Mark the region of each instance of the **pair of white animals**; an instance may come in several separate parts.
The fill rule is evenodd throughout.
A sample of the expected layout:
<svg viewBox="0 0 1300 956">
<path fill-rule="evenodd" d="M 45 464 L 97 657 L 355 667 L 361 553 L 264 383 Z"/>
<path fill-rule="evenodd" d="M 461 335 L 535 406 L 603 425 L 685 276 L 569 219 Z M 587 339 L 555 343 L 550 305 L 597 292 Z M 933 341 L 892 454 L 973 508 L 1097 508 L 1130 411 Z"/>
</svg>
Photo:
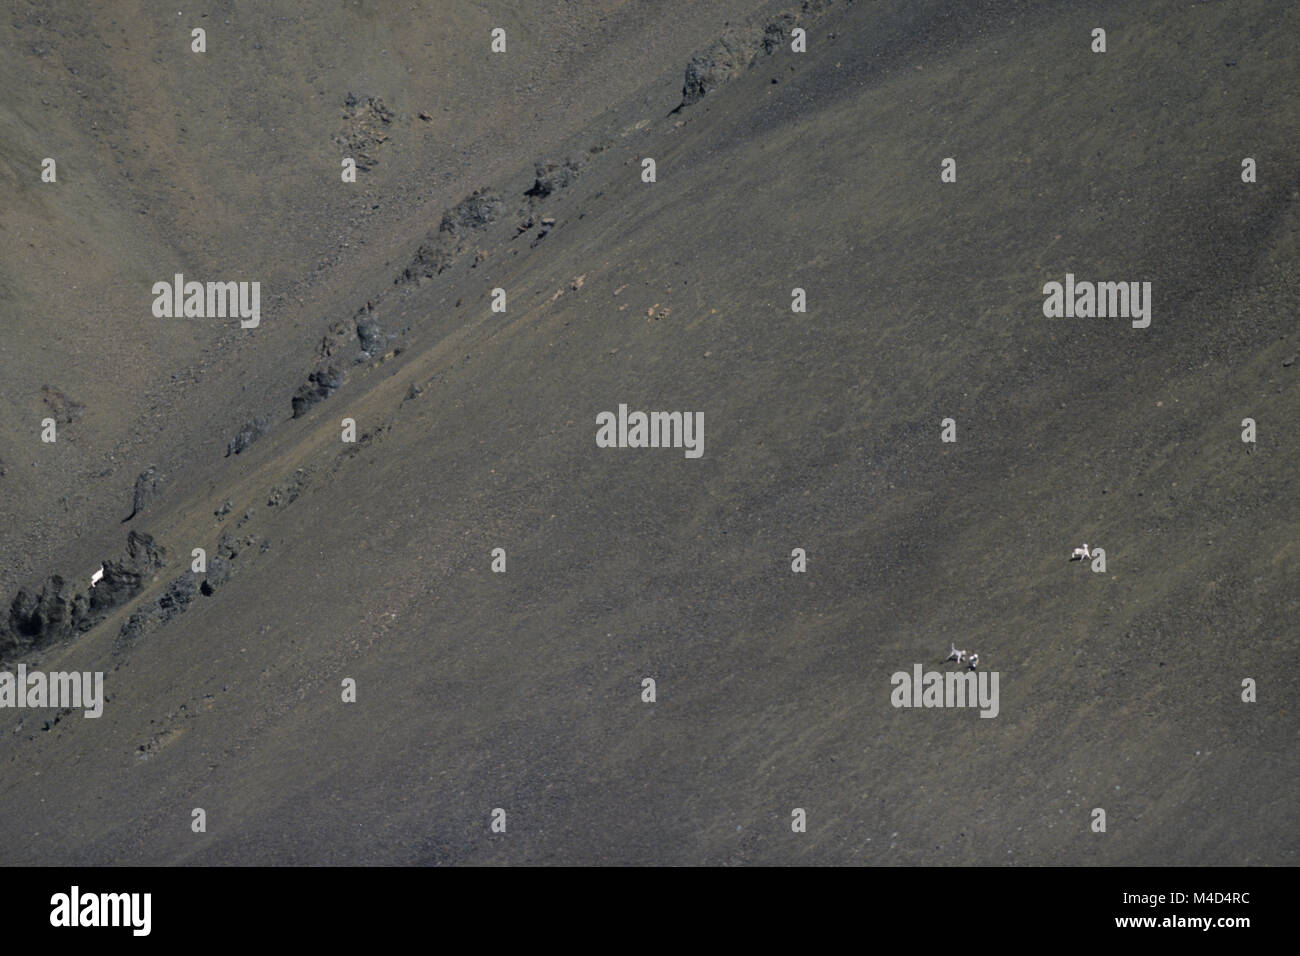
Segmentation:
<svg viewBox="0 0 1300 956">
<path fill-rule="evenodd" d="M 955 661 L 960 665 L 965 663 L 972 672 L 977 669 L 979 658 L 978 652 L 973 652 L 968 655 L 966 651 L 957 649 L 954 644 L 950 644 L 950 655 L 945 659 L 945 663 L 949 661 Z"/>
<path fill-rule="evenodd" d="M 973 671 L 977 669 L 979 658 L 978 652 L 971 652 L 968 656 L 965 650 L 958 649 L 950 641 L 950 653 L 945 662 L 955 661 L 958 665 L 965 664 Z M 1092 556 L 1088 544 L 1084 542 L 1082 546 L 1073 550 L 1070 560 L 1089 560 Z"/>
</svg>

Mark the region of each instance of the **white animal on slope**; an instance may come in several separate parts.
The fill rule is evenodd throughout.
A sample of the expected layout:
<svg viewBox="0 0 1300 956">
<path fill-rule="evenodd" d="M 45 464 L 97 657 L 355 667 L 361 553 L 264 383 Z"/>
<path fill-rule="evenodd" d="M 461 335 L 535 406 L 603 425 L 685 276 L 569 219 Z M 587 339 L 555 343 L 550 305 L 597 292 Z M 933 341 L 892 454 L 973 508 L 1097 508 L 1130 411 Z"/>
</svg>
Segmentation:
<svg viewBox="0 0 1300 956">
<path fill-rule="evenodd" d="M 955 661 L 959 664 L 963 663 L 966 657 L 966 651 L 957 649 L 950 641 L 950 654 L 944 661 Z"/>
<path fill-rule="evenodd" d="M 1072 553 L 1070 560 L 1087 560 L 1091 558 L 1091 555 L 1087 543 L 1084 543 L 1081 548 L 1075 548 Z"/>
<path fill-rule="evenodd" d="M 977 669 L 979 658 L 979 654 L 976 652 L 972 652 L 970 656 L 968 666 L 969 670 L 974 671 Z"/>
<path fill-rule="evenodd" d="M 91 580 L 91 588 L 94 588 L 99 581 L 104 577 L 104 569 L 102 565 L 99 569 L 93 573 Z"/>
</svg>

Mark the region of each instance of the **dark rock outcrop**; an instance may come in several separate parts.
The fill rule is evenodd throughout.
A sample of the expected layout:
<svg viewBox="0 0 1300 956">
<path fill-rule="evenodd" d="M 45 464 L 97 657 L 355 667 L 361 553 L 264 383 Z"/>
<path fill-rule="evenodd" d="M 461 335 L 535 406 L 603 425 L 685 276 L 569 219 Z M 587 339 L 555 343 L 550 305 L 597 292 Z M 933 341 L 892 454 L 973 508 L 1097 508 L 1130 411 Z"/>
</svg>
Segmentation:
<svg viewBox="0 0 1300 956">
<path fill-rule="evenodd" d="M 678 108 L 693 105 L 710 92 L 742 73 L 752 65 L 760 51 L 764 49 L 765 31 L 733 29 L 728 31 L 706 49 L 692 56 L 686 67 L 682 97 L 682 102 Z"/>
<path fill-rule="evenodd" d="M 232 572 L 231 562 L 221 555 L 217 554 L 212 556 L 207 564 L 207 570 L 199 589 L 204 596 L 210 596 L 219 588 L 227 582 Z"/>
<path fill-rule="evenodd" d="M 347 361 L 357 364 L 367 361 L 383 352 L 387 345 L 389 337 L 385 333 L 378 321 L 374 303 L 369 301 L 349 320 L 337 320 L 330 324 L 318 350 L 319 357 L 324 360 Z"/>
<path fill-rule="evenodd" d="M 144 511 L 149 505 L 160 493 L 160 489 L 165 480 L 165 476 L 154 465 L 150 465 L 147 469 L 138 476 L 134 485 L 133 498 L 133 507 L 131 513 L 124 521 L 129 521 L 137 515 Z"/>
<path fill-rule="evenodd" d="M 199 589 L 197 576 L 192 570 L 185 573 L 169 582 L 164 594 L 158 598 L 157 603 L 159 623 L 165 623 L 184 611 L 197 595 Z"/>
<path fill-rule="evenodd" d="M 484 228 L 496 220 L 503 203 L 499 195 L 492 189 L 486 187 L 476 190 L 458 204 L 444 212 L 439 228 L 439 233 L 461 236 L 472 230 Z"/>
<path fill-rule="evenodd" d="M 68 639 L 91 628 L 117 607 L 127 602 L 142 590 L 154 572 L 165 564 L 165 552 L 149 535 L 133 531 L 128 536 L 126 553 L 118 559 L 104 562 L 104 575 L 88 596 L 78 592 L 60 575 L 50 575 L 38 591 L 28 587 L 21 587 L 11 602 L 7 618 L 0 622 L 0 659 L 10 660 L 54 642 Z"/>
<path fill-rule="evenodd" d="M 379 148 L 390 139 L 387 130 L 398 118 L 379 97 L 368 96 L 363 99 L 349 92 L 344 102 L 343 129 L 334 139 L 356 163 L 358 170 L 368 171 L 377 165 Z"/>
<path fill-rule="evenodd" d="M 85 615 L 85 596 L 72 593 L 72 589 L 61 575 L 52 575 L 44 583 L 38 592 L 26 587 L 20 588 L 11 603 L 8 617 L 6 640 L 0 650 L 0 656 L 7 658 L 13 653 L 69 637 L 74 634 L 77 621 Z"/>
<path fill-rule="evenodd" d="M 295 500 L 309 481 L 311 476 L 308 470 L 299 467 L 293 474 L 287 483 L 283 486 L 276 486 L 268 493 L 267 506 L 272 507 L 291 504 Z"/>
<path fill-rule="evenodd" d="M 570 157 L 564 163 L 546 162 L 538 161 L 535 165 L 535 181 L 532 187 L 525 192 L 526 196 L 541 199 L 571 185 L 578 177 L 580 170 L 580 164 Z"/>
<path fill-rule="evenodd" d="M 833 5 L 833 0 L 805 0 L 800 7 L 788 9 L 761 27 L 732 27 L 704 50 L 693 55 L 686 66 L 681 104 L 672 112 L 677 112 L 697 102 L 712 91 L 743 73 L 753 65 L 759 55 L 773 55 L 789 43 L 793 28 L 802 24 L 806 26 Z"/>
<path fill-rule="evenodd" d="M 417 251 L 413 259 L 394 280 L 398 285 L 414 282 L 418 283 L 433 277 L 448 269 L 467 249 L 470 235 L 495 222 L 504 203 L 497 192 L 484 186 L 455 206 L 445 211 L 437 231 L 428 235 Z"/>
<path fill-rule="evenodd" d="M 119 650 L 183 613 L 199 592 L 198 576 L 192 571 L 187 571 L 169 582 L 163 594 L 156 599 L 136 609 L 120 629 L 115 648 Z"/>
<path fill-rule="evenodd" d="M 269 418 L 258 417 L 250 422 L 246 423 L 236 436 L 228 444 L 225 457 L 240 454 L 255 442 L 269 432 L 270 428 Z"/>
<path fill-rule="evenodd" d="M 243 550 L 254 547 L 258 540 L 256 535 L 250 534 L 242 538 L 225 531 L 220 537 L 217 550 L 218 556 L 231 560 L 235 559 Z"/>
<path fill-rule="evenodd" d="M 345 373 L 336 366 L 331 364 L 319 367 L 308 376 L 307 382 L 300 386 L 292 400 L 293 418 L 301 417 L 313 406 L 326 399 L 345 383 Z"/>
<path fill-rule="evenodd" d="M 368 357 L 382 354 L 387 344 L 388 339 L 381 327 L 372 317 L 357 317 L 355 326 L 356 334 L 362 350 Z"/>
<path fill-rule="evenodd" d="M 80 630 L 87 630 L 115 608 L 127 602 L 142 590 L 155 572 L 166 564 L 165 550 L 157 545 L 150 535 L 133 531 L 128 535 L 127 552 L 122 558 L 103 562 L 104 576 L 90 592 L 89 611 L 85 624 Z"/>
<path fill-rule="evenodd" d="M 437 275 L 449 268 L 454 261 L 455 243 L 445 243 L 442 237 L 432 236 L 421 245 L 412 260 L 397 277 L 395 284 L 417 283 Z"/>
</svg>

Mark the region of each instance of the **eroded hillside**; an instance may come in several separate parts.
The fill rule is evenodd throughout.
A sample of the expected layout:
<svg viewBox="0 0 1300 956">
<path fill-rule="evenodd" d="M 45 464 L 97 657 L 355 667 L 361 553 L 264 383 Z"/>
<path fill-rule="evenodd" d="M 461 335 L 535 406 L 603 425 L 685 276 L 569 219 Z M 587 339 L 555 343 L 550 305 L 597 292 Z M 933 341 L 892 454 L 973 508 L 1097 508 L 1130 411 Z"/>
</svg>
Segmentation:
<svg viewBox="0 0 1300 956">
<path fill-rule="evenodd" d="M 1025 5 L 860 2 L 695 4 L 670 19 L 643 3 L 512 5 L 397 23 L 380 14 L 235 10 L 227 32 L 253 54 L 240 72 L 194 74 L 182 23 L 106 23 L 28 13 L 9 41 L 50 49 L 101 82 L 49 122 L 98 172 L 93 185 L 49 194 L 26 171 L 45 146 L 39 97 L 76 85 L 48 65 L 9 120 L 28 129 L 3 159 L 20 186 L 8 230 L 42 234 L 5 259 L 4 293 L 15 314 L 60 316 L 61 354 L 34 317 L 6 344 L 5 529 L 9 657 L 43 669 L 105 672 L 105 715 L 6 710 L 0 824 L 9 863 L 1294 863 L 1295 678 L 1284 664 L 1295 642 L 1297 193 L 1296 13 L 1270 4 Z M 177 273 L 263 281 L 262 325 L 160 322 L 146 315 L 148 285 Z M 1001 676 L 999 714 L 892 706 L 891 674 L 939 664 L 953 642 Z M 1045 317 L 1043 286 L 1066 277 L 1151 282 L 1151 320 Z M 597 416 L 620 408 L 703 413 L 702 450 L 598 447 Z M 47 451 L 32 436 L 44 404 L 63 402 L 60 441 Z M 1065 560 L 1081 540 L 1106 549 L 1105 572 Z M 46 266 L 84 256 L 90 293 Z M 337 183 L 340 150 L 362 156 L 356 185 Z M 493 25 L 512 38 L 498 62 L 486 50 Z M 1088 49 L 1094 20 L 1107 26 L 1107 53 Z M 1242 156 L 1258 160 L 1258 182 L 1241 182 Z M 1087 826 L 1097 806 L 1111 817 L 1104 836 Z M 91 592 L 83 578 L 105 558 L 105 580 Z M 793 807 L 808 810 L 808 832 L 791 833 Z M 494 807 L 509 814 L 507 834 L 488 829 Z M 1257 443 L 1240 441 L 1244 417 L 1259 423 Z M 1245 677 L 1259 682 L 1258 703 L 1241 702 Z"/>
</svg>

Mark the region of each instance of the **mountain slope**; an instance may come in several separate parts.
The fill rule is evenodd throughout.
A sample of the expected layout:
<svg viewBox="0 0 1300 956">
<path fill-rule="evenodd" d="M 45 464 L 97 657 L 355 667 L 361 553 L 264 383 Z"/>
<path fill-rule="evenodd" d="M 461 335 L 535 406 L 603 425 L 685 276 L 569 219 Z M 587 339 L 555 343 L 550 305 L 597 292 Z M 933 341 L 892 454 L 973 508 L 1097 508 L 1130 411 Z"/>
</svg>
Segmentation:
<svg viewBox="0 0 1300 956">
<path fill-rule="evenodd" d="M 1297 234 L 1296 13 L 1269 5 L 1020 5 L 851 3 L 807 12 L 809 52 L 776 48 L 678 112 L 685 62 L 723 32 L 697 33 L 633 85 L 603 52 L 588 60 L 594 82 L 621 77 L 550 138 L 480 147 L 494 160 L 396 236 L 359 225 L 372 248 L 303 288 L 323 315 L 294 329 L 268 309 L 267 328 L 235 342 L 205 391 L 166 412 L 157 443 L 176 457 L 168 496 L 134 523 L 168 547 L 169 563 L 138 596 L 78 638 L 33 650 L 33 666 L 107 670 L 104 718 L 18 716 L 0 751 L 6 861 L 90 863 L 527 863 L 1294 864 L 1295 694 L 1296 531 L 1295 344 Z M 891 674 L 938 663 L 952 640 L 1000 675 L 1000 713 L 891 707 Z M 704 451 L 597 448 L 596 415 L 619 408 L 704 412 Z M 1044 282 L 1083 279 L 1152 282 L 1152 322 L 1043 316 Z M 392 336 L 328 397 L 292 418 L 290 400 L 332 340 L 350 362 L 356 315 Z M 233 574 L 168 622 L 122 628 L 186 570 L 191 547 L 226 556 Z M 242 454 L 219 457 L 240 423 L 262 413 L 275 427 Z M 577 175 L 542 196 L 534 163 L 569 159 Z M 637 39 L 644 8 L 610 8 L 614 37 Z M 1106 549 L 1105 574 L 1064 560 L 1083 540 Z M 754 6 L 723 29 L 759 30 L 781 9 Z M 284 270 L 315 247 L 284 232 Z M 92 532 L 117 549 L 124 533 L 116 515 Z M 512 105 L 484 92 L 483 108 L 510 123 Z M 383 205 L 420 180 L 398 170 Z M 1096 23 L 1107 26 L 1108 53 L 1087 49 Z M 1245 155 L 1258 159 L 1260 182 L 1240 182 Z M 1260 423 L 1256 446 L 1239 440 L 1243 417 Z M 940 161 L 957 158 L 958 182 L 940 183 Z M 1244 677 L 1259 681 L 1259 703 L 1240 701 Z M 791 574 L 792 549 L 807 549 L 808 573 Z M 794 807 L 808 810 L 808 833 L 790 832 Z M 1089 831 L 1093 808 L 1107 809 L 1108 832 Z M 190 832 L 192 808 L 206 809 L 207 833 Z M 790 311 L 793 288 L 806 289 L 808 313 Z M 358 443 L 341 443 L 342 419 L 355 419 Z M 344 677 L 357 681 L 357 703 L 340 702 Z M 509 816 L 505 835 L 488 830 L 496 807 Z M 507 573 L 491 573 L 493 548 L 506 549 Z M 641 701 L 643 677 L 656 679 L 657 702 Z M 939 440 L 946 417 L 957 421 L 957 443 Z"/>
</svg>

